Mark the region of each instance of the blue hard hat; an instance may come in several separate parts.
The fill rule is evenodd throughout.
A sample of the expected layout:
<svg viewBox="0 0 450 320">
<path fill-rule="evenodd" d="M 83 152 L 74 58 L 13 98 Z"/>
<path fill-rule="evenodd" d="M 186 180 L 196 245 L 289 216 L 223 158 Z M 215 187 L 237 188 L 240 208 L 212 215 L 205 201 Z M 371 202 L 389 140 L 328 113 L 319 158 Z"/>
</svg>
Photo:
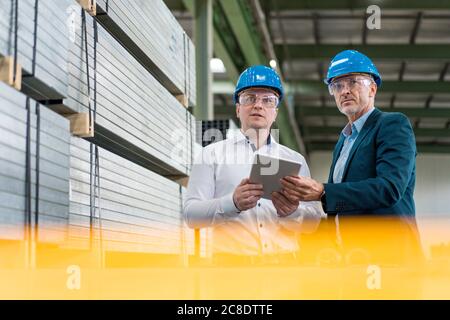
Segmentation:
<svg viewBox="0 0 450 320">
<path fill-rule="evenodd" d="M 281 103 L 284 93 L 280 78 L 278 74 L 271 68 L 266 66 L 260 65 L 256 65 L 248 68 L 242 72 L 238 80 L 233 97 L 235 105 L 238 101 L 238 96 L 240 92 L 246 89 L 254 87 L 268 88 L 276 91 L 279 95 L 279 100 Z"/>
<path fill-rule="evenodd" d="M 327 73 L 327 77 L 324 82 L 329 85 L 333 78 L 341 76 L 346 74 L 357 73 L 363 73 L 371 75 L 379 88 L 382 82 L 381 77 L 376 67 L 370 59 L 365 55 L 355 50 L 346 50 L 339 53 L 332 59 Z"/>
</svg>

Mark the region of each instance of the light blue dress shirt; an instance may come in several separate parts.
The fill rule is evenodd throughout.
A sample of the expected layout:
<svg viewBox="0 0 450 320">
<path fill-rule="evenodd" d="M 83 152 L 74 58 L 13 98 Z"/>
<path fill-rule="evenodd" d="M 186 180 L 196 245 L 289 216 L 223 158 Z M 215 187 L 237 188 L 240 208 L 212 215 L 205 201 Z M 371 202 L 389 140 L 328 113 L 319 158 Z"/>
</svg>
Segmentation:
<svg viewBox="0 0 450 320">
<path fill-rule="evenodd" d="M 345 126 L 342 132 L 345 138 L 340 154 L 335 166 L 333 174 L 333 183 L 341 183 L 344 171 L 351 149 L 366 121 L 369 116 L 373 112 L 374 108 L 370 110 L 358 119 L 351 124 L 349 123 Z"/>
</svg>

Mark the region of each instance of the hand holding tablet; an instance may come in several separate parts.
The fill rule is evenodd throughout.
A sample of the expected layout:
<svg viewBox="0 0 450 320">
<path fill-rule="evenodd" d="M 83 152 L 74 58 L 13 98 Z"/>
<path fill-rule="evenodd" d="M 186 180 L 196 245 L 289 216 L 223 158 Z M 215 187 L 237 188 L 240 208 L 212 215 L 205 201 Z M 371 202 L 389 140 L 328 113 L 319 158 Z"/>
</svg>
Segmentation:
<svg viewBox="0 0 450 320">
<path fill-rule="evenodd" d="M 272 192 L 279 192 L 282 188 L 280 181 L 283 178 L 287 176 L 298 176 L 301 165 L 300 163 L 294 162 L 288 160 L 270 157 L 265 155 L 257 154 L 250 173 L 250 181 L 253 183 L 258 183 L 263 185 L 263 198 L 271 200 L 271 196 Z"/>
</svg>

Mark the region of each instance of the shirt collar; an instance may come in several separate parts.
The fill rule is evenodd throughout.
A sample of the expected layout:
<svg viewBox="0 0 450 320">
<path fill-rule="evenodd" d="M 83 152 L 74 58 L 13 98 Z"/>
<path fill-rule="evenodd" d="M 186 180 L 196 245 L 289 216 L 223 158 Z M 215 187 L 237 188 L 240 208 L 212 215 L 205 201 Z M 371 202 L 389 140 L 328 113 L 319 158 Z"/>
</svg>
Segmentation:
<svg viewBox="0 0 450 320">
<path fill-rule="evenodd" d="M 244 135 L 240 129 L 236 129 L 232 134 L 232 138 L 234 143 L 237 143 L 246 140 L 248 140 L 248 137 Z M 276 142 L 272 135 L 270 134 L 267 139 L 267 145 L 276 144 Z"/>
<path fill-rule="evenodd" d="M 356 131 L 356 134 L 359 134 L 365 123 L 370 115 L 375 109 L 373 106 L 371 109 L 355 121 L 350 125 L 350 122 L 346 125 L 342 131 L 342 134 L 346 137 L 347 137 L 352 134 Z"/>
</svg>

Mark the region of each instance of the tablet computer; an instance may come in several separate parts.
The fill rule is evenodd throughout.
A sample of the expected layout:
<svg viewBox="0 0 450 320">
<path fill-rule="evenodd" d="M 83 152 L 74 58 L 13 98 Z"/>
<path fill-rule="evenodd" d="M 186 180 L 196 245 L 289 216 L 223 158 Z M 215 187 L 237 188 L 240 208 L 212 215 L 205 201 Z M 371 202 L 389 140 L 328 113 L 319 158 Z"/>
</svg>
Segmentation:
<svg viewBox="0 0 450 320">
<path fill-rule="evenodd" d="M 301 165 L 300 163 L 278 158 L 274 158 L 266 155 L 256 154 L 251 170 L 250 177 L 250 181 L 253 183 L 258 183 L 262 184 L 264 193 L 262 197 L 270 200 L 272 192 L 280 191 L 282 187 L 280 180 L 287 176 L 298 176 Z"/>
</svg>

